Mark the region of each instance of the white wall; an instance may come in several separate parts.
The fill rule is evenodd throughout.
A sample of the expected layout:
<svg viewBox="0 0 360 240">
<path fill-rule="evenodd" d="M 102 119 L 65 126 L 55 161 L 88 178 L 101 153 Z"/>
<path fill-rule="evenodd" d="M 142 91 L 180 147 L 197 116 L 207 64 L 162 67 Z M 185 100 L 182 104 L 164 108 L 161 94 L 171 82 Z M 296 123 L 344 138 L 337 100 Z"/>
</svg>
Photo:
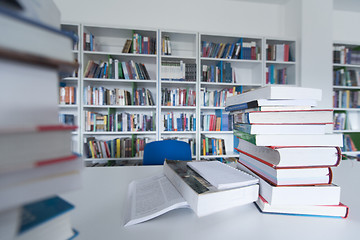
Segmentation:
<svg viewBox="0 0 360 240">
<path fill-rule="evenodd" d="M 231 34 L 242 34 L 254 36 L 285 36 L 285 8 L 283 4 L 272 4 L 234 0 L 100 0 L 54 0 L 61 12 L 63 22 L 78 22 L 90 24 L 98 24 L 136 27 L 194 31 L 203 32 Z"/>
<path fill-rule="evenodd" d="M 301 86 L 308 87 L 321 88 L 323 91 L 322 101 L 319 103 L 319 107 L 332 107 L 332 42 L 332 20 L 333 8 L 332 1 L 326 0 L 302 0 L 301 13 L 301 46 L 300 50 L 301 54 L 301 69 L 300 73 L 301 77 Z"/>
<path fill-rule="evenodd" d="M 359 43 L 360 43 L 360 29 L 356 28 L 359 26 L 360 22 L 360 12 L 352 11 L 338 10 L 334 10 L 333 15 L 333 37 L 334 41 L 352 42 Z M 358 3 L 360 7 L 360 0 Z"/>
</svg>

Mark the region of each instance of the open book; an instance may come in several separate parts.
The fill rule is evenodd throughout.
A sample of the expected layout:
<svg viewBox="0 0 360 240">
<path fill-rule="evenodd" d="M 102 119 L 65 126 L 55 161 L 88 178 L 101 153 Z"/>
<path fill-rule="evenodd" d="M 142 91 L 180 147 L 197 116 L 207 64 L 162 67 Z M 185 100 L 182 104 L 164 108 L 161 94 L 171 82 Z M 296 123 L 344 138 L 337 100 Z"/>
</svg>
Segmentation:
<svg viewBox="0 0 360 240">
<path fill-rule="evenodd" d="M 163 175 L 159 176 L 154 176 L 133 181 L 129 184 L 125 216 L 125 221 L 124 226 L 128 226 L 143 222 L 154 218 L 174 209 L 181 208 L 189 208 L 189 206 L 185 200 L 167 178 Z"/>
<path fill-rule="evenodd" d="M 218 170 L 214 172 L 210 171 L 210 177 L 204 178 L 187 165 L 188 161 L 165 160 L 164 169 L 165 176 L 155 176 L 131 182 L 128 189 L 128 196 L 125 215 L 125 221 L 124 226 L 128 226 L 149 220 L 177 208 L 190 208 L 200 217 L 233 207 L 251 203 L 257 200 L 259 187 L 257 179 L 239 170 L 234 169 L 219 162 L 220 165 L 208 162 L 211 167 Z M 220 190 L 214 185 L 214 174 L 223 176 L 222 171 L 235 173 L 240 175 L 240 180 L 232 175 L 231 179 L 231 183 L 226 182 L 227 187 L 222 186 Z M 246 183 L 238 185 L 233 183 L 234 178 L 239 182 L 245 180 Z"/>
</svg>

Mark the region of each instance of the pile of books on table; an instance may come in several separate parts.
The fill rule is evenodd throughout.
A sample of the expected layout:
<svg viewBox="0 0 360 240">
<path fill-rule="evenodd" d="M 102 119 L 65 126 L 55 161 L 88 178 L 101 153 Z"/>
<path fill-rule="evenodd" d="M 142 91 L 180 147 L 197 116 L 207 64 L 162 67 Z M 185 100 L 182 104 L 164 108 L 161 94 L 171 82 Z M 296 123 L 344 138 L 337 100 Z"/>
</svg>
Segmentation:
<svg viewBox="0 0 360 240">
<path fill-rule="evenodd" d="M 230 112 L 234 118 L 234 149 L 239 152 L 238 168 L 251 174 L 260 180 L 260 193 L 256 204 L 262 212 L 295 215 L 336 217 L 347 218 L 349 208 L 340 202 L 340 187 L 332 183 L 332 174 L 331 167 L 337 167 L 341 160 L 341 153 L 340 148 L 343 144 L 342 134 L 332 134 L 333 120 L 333 109 L 318 109 L 314 108 L 321 99 L 322 91 L 319 89 L 285 86 L 266 86 L 228 98 L 225 110 Z"/>
<path fill-rule="evenodd" d="M 74 62 L 72 51 L 73 39 L 60 31 L 60 22 L 49 24 L 42 17 L 46 14 L 54 20 L 58 16 L 55 7 L 52 2 L 40 1 L 33 3 L 23 1 L 12 6 L 10 2 L 0 6 L 0 23 L 3 33 L 0 42 L 0 71 L 2 75 L 0 93 L 0 211 L 0 233 L 1 239 L 68 239 L 76 235 L 76 231 L 72 229 L 68 213 L 75 207 L 57 195 L 80 187 L 83 163 L 80 157 L 72 153 L 71 140 L 72 131 L 77 127 L 58 125 L 58 77 L 59 71 L 72 71 L 78 66 Z"/>
</svg>

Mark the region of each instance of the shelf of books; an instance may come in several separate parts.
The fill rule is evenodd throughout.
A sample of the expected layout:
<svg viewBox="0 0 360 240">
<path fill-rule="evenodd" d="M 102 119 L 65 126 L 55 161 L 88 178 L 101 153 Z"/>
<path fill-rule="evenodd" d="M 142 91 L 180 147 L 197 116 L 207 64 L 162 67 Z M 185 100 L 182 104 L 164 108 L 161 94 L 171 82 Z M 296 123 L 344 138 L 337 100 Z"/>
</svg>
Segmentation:
<svg viewBox="0 0 360 240">
<path fill-rule="evenodd" d="M 296 41 L 292 40 L 282 39 L 265 39 L 265 53 L 264 51 L 265 58 L 265 84 L 277 84 L 284 85 L 282 84 L 291 85 L 297 85 L 296 68 L 296 60 L 295 56 L 296 52 Z"/>
<path fill-rule="evenodd" d="M 80 90 L 80 73 L 78 68 L 72 73 L 60 73 L 59 92 L 59 119 L 60 123 L 67 125 L 73 125 L 80 126 L 80 106 L 79 102 Z M 79 38 L 80 34 L 80 24 L 72 23 L 64 23 L 60 25 L 62 30 L 73 34 Z M 73 132 L 72 137 L 72 146 L 74 152 L 80 153 L 80 133 L 79 128 Z M 72 51 L 76 62 L 80 62 L 80 53 L 81 43 L 82 42 L 78 41 L 74 43 Z"/>
<path fill-rule="evenodd" d="M 263 66 L 262 49 L 263 39 L 259 38 L 205 34 L 200 34 L 199 39 L 200 50 L 199 53 L 199 64 L 200 68 L 199 73 L 199 133 L 198 135 L 200 159 L 221 159 L 225 157 L 237 157 L 233 150 L 232 121 L 231 115 L 225 112 L 225 106 L 226 98 L 233 95 L 239 94 L 248 89 L 259 87 L 263 85 Z"/>
<path fill-rule="evenodd" d="M 83 75 L 82 84 L 83 88 L 82 123 L 82 137 L 84 141 L 83 152 L 88 165 L 105 164 L 109 165 L 118 164 L 129 160 L 141 162 L 144 148 L 146 142 L 155 140 L 157 136 L 156 132 L 157 112 L 157 85 L 158 81 L 157 70 L 157 30 L 132 29 L 87 25 L 83 25 Z"/>
<path fill-rule="evenodd" d="M 197 122 L 196 118 L 197 100 L 197 50 L 198 34 L 192 32 L 170 31 L 159 30 L 159 44 L 160 48 L 159 55 L 159 63 L 160 67 L 159 72 L 160 77 L 159 86 L 159 101 L 161 105 L 159 115 L 159 139 L 176 139 L 190 143 L 193 158 L 197 158 L 195 141 L 197 132 L 196 127 Z"/>
<path fill-rule="evenodd" d="M 334 43 L 333 48 L 333 96 L 334 118 L 334 132 L 338 132 L 343 133 L 344 141 L 343 153 L 349 156 L 355 156 L 360 153 L 360 147 L 359 143 L 360 137 L 360 100 L 359 96 L 360 88 L 360 44 L 352 43 Z"/>
</svg>

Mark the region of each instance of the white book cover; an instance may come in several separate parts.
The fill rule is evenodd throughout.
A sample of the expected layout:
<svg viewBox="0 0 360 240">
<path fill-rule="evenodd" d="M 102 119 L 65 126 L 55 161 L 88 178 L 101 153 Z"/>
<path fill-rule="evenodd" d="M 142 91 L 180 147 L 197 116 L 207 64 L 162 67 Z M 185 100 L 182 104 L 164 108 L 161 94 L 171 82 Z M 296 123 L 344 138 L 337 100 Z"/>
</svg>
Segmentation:
<svg viewBox="0 0 360 240">
<path fill-rule="evenodd" d="M 271 85 L 252 90 L 241 94 L 237 95 L 231 97 L 226 100 L 226 106 L 230 106 L 232 105 L 244 103 L 260 99 L 310 99 L 320 101 L 322 97 L 322 89 L 309 88 L 292 86 L 277 86 Z"/>
<path fill-rule="evenodd" d="M 194 161 L 192 162 L 188 162 L 188 166 L 194 170 L 205 179 L 219 190 L 246 186 L 259 183 L 257 179 L 250 175 L 240 170 L 234 168 L 218 161 Z"/>
</svg>

